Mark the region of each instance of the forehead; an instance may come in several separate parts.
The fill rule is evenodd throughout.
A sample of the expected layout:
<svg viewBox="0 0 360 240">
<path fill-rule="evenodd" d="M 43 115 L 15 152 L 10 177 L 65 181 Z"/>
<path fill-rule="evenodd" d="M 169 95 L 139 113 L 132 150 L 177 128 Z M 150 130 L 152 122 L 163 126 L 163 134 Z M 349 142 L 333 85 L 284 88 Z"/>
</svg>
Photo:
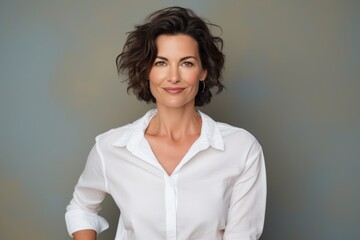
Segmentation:
<svg viewBox="0 0 360 240">
<path fill-rule="evenodd" d="M 178 34 L 176 35 L 161 35 L 156 38 L 156 43 L 158 54 L 159 55 L 165 54 L 172 55 L 192 55 L 197 56 L 199 55 L 198 50 L 198 44 L 196 40 L 192 37 L 188 35 L 182 34 Z"/>
</svg>

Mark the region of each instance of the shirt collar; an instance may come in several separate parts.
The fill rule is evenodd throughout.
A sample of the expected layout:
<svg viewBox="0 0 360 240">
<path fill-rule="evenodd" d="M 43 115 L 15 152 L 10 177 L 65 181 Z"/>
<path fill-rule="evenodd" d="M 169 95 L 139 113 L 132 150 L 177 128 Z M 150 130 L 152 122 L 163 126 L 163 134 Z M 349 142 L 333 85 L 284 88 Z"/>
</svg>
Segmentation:
<svg viewBox="0 0 360 240">
<path fill-rule="evenodd" d="M 218 124 L 210 117 L 204 113 L 201 112 L 201 111 L 197 111 L 199 112 L 202 119 L 202 127 L 201 132 L 200 139 L 214 148 L 220 150 L 224 150 L 224 144 L 223 140 Z"/>
<path fill-rule="evenodd" d="M 120 136 L 113 144 L 113 146 L 122 147 L 126 146 L 132 153 L 132 149 L 136 148 L 144 138 L 144 133 L 151 119 L 156 115 L 157 111 L 156 109 L 152 109 L 147 112 L 144 116 L 133 123 L 120 128 Z M 224 144 L 222 136 L 219 128 L 216 122 L 211 118 L 207 115 L 199 111 L 198 111 L 202 119 L 202 126 L 201 133 L 199 139 L 203 145 L 212 147 L 219 150 L 224 150 Z"/>
</svg>

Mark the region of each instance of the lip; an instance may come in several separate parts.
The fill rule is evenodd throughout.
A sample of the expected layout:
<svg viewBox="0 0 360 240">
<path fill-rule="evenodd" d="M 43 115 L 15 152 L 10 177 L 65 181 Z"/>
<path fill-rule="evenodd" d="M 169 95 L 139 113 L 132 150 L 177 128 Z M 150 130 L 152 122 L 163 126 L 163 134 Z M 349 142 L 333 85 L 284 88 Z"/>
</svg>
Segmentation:
<svg viewBox="0 0 360 240">
<path fill-rule="evenodd" d="M 185 88 L 177 87 L 165 87 L 167 88 L 162 88 L 167 92 L 173 94 L 177 94 L 183 91 Z"/>
</svg>

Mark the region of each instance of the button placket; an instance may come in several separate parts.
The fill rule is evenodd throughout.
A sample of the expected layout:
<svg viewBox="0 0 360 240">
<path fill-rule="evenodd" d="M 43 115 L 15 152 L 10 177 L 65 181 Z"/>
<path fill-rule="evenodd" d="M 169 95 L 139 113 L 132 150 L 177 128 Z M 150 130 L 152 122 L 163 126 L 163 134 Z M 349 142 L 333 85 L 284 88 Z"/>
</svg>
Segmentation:
<svg viewBox="0 0 360 240">
<path fill-rule="evenodd" d="M 165 196 L 166 214 L 167 240 L 176 240 L 177 236 L 176 219 L 177 198 L 176 181 L 176 177 L 174 176 L 171 177 L 166 174 L 164 174 L 165 186 Z"/>
</svg>

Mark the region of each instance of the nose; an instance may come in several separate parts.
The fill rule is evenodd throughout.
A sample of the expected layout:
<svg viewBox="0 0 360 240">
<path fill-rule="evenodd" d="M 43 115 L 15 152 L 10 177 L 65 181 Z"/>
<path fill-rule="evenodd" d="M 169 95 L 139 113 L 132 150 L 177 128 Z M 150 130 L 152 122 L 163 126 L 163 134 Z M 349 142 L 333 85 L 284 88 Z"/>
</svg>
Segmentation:
<svg viewBox="0 0 360 240">
<path fill-rule="evenodd" d="M 173 66 L 170 68 L 169 79 L 168 77 L 169 81 L 169 82 L 174 83 L 176 83 L 180 81 L 181 79 L 180 73 L 178 67 L 179 66 Z"/>
</svg>

